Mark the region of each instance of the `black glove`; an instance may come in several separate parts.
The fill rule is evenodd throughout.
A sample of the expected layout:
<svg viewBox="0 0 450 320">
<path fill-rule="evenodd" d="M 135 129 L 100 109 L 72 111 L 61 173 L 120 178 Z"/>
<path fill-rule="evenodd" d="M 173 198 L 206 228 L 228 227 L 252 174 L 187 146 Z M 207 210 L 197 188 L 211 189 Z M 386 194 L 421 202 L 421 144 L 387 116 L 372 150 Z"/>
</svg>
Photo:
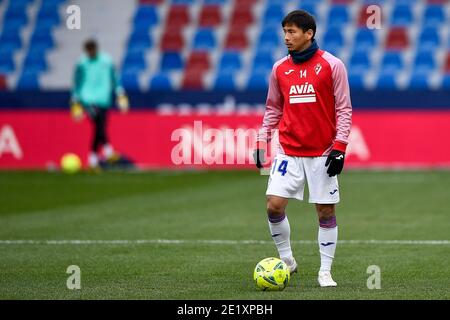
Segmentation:
<svg viewBox="0 0 450 320">
<path fill-rule="evenodd" d="M 329 166 L 327 172 L 328 173 L 330 177 L 340 174 L 343 168 L 344 164 L 345 157 L 345 153 L 337 150 L 332 150 L 329 155 L 326 161 L 325 166 Z"/>
<path fill-rule="evenodd" d="M 263 149 L 255 149 L 253 153 L 253 158 L 257 167 L 260 169 L 264 167 L 263 166 L 265 162 L 265 150 Z"/>
</svg>

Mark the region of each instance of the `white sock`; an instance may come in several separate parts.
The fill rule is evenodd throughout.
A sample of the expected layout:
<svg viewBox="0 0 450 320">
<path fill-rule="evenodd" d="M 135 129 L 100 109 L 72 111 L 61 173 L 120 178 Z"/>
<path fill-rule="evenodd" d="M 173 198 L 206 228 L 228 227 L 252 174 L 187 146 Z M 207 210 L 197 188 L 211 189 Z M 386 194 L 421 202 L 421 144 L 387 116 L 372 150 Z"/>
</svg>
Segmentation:
<svg viewBox="0 0 450 320">
<path fill-rule="evenodd" d="M 268 222 L 271 235 L 274 241 L 280 256 L 282 260 L 288 259 L 292 259 L 293 255 L 292 254 L 290 239 L 290 227 L 289 222 L 287 216 L 283 215 L 276 219 L 277 220 L 269 218 Z"/>
<path fill-rule="evenodd" d="M 106 159 L 108 159 L 112 157 L 114 152 L 112 145 L 108 144 L 105 144 L 103 148 L 103 154 Z"/>
<path fill-rule="evenodd" d="M 331 267 L 333 260 L 335 252 L 337 241 L 338 231 L 338 227 L 336 226 L 332 228 L 325 228 L 319 227 L 318 236 L 318 241 L 321 260 L 321 264 L 320 271 L 331 271 Z"/>
<path fill-rule="evenodd" d="M 93 167 L 97 167 L 98 166 L 98 162 L 99 162 L 97 154 L 94 152 L 90 152 L 88 158 L 88 163 L 91 168 Z"/>
</svg>

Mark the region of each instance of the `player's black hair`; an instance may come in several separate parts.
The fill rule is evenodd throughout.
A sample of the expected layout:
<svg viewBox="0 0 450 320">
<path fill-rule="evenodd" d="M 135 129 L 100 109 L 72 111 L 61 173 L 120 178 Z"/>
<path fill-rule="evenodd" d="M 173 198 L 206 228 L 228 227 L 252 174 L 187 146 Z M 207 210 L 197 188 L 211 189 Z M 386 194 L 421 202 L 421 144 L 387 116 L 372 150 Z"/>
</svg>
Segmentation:
<svg viewBox="0 0 450 320">
<path fill-rule="evenodd" d="M 282 22 L 282 27 L 293 24 L 294 25 L 301 29 L 305 32 L 309 30 L 310 28 L 313 32 L 313 35 L 312 40 L 314 40 L 314 38 L 316 31 L 316 23 L 314 17 L 306 11 L 302 10 L 295 10 L 290 12 L 290 13 L 286 15 Z"/>
<path fill-rule="evenodd" d="M 97 43 L 94 39 L 91 39 L 87 40 L 84 44 L 84 46 L 85 50 L 89 51 L 93 50 L 91 51 L 97 50 L 98 46 Z"/>
</svg>

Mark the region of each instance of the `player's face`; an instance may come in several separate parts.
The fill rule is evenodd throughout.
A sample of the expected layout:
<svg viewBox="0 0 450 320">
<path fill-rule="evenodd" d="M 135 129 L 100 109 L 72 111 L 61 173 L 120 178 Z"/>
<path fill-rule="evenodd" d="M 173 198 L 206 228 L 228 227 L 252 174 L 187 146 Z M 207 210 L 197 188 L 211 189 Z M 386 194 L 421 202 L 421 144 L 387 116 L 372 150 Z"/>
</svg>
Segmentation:
<svg viewBox="0 0 450 320">
<path fill-rule="evenodd" d="M 284 40 L 287 47 L 289 51 L 302 51 L 309 47 L 313 35 L 313 31 L 309 30 L 305 32 L 293 24 L 283 26 L 284 36 Z"/>
</svg>

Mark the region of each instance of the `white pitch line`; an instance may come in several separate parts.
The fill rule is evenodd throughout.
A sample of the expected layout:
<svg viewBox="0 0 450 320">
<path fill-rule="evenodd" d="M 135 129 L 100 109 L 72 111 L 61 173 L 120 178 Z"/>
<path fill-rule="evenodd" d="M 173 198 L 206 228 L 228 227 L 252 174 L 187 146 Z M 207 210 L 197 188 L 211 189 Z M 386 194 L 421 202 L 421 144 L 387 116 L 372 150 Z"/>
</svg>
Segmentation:
<svg viewBox="0 0 450 320">
<path fill-rule="evenodd" d="M 145 239 L 141 240 L 0 240 L 0 245 L 134 245 L 157 244 L 198 244 L 221 245 L 235 245 L 258 244 L 264 245 L 273 244 L 273 241 L 261 240 L 213 240 L 197 240 L 175 239 Z M 338 244 L 363 245 L 370 244 L 379 245 L 450 245 L 450 240 L 373 240 L 338 240 Z M 318 243 L 314 240 L 293 240 L 292 244 L 305 244 L 309 245 Z"/>
</svg>

